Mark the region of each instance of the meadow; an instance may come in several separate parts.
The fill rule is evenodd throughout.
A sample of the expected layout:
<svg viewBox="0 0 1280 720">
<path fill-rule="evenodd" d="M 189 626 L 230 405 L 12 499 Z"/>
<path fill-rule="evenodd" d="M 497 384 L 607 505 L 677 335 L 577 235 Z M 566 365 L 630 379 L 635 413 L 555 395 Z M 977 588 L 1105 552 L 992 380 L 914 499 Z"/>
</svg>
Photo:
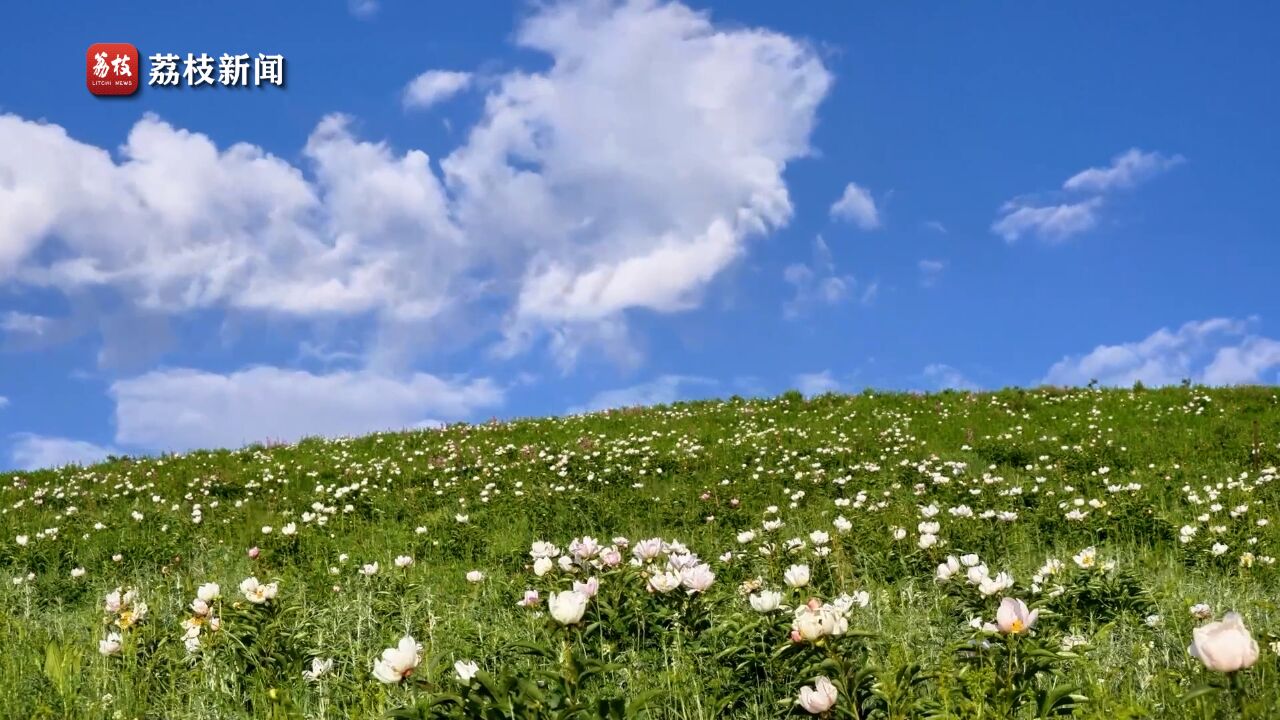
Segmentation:
<svg viewBox="0 0 1280 720">
<path fill-rule="evenodd" d="M 0 475 L 0 718 L 698 718 L 1269 718 L 1280 708 L 1279 534 L 1280 390 L 1256 387 L 1213 389 L 1186 385 L 1159 389 L 1013 389 L 992 393 L 880 394 L 712 401 L 566 417 L 455 425 L 441 429 L 110 461 L 94 466 Z"/>
</svg>

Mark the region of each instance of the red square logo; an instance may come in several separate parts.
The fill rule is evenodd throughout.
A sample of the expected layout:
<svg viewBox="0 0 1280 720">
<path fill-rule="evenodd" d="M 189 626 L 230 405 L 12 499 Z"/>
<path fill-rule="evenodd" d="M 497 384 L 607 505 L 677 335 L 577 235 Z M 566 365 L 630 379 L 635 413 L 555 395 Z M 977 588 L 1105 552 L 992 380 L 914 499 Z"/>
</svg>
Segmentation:
<svg viewBox="0 0 1280 720">
<path fill-rule="evenodd" d="M 139 53 L 134 45 L 127 43 L 96 43 L 89 47 L 86 57 L 86 83 L 90 92 L 95 95 L 130 95 L 136 92 L 139 86 L 139 74 L 141 70 L 139 63 Z"/>
</svg>

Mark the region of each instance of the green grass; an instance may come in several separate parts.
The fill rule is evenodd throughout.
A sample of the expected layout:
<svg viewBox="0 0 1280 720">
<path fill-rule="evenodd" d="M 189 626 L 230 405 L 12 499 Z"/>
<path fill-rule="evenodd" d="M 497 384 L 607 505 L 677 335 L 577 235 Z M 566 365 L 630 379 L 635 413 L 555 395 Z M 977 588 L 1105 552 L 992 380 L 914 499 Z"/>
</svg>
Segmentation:
<svg viewBox="0 0 1280 720">
<path fill-rule="evenodd" d="M 567 697 L 599 717 L 598 698 L 648 698 L 651 718 L 774 718 L 797 712 L 796 693 L 820 673 L 838 680 L 838 711 L 853 718 L 858 676 L 867 680 L 861 710 L 877 717 L 1035 717 L 1009 693 L 1072 693 L 1062 712 L 1090 718 L 1271 717 L 1280 705 L 1277 598 L 1276 466 L 1280 464 L 1280 393 L 1270 388 L 1209 389 L 1185 387 L 1156 390 L 1013 390 L 984 394 L 876 394 L 704 402 L 557 419 L 529 420 L 148 459 L 116 459 L 98 466 L 0 476 L 0 716 L 18 718 L 380 718 L 444 695 L 464 695 L 453 661 L 476 660 L 499 696 L 503 682 L 541 678 L 537 691 L 553 696 L 564 673 L 561 653 L 568 640 L 582 662 L 608 663 Z M 678 539 L 710 565 L 717 578 L 704 594 L 645 592 L 640 568 L 599 569 L 600 590 L 577 629 L 565 631 L 540 612 L 515 606 L 525 589 L 566 590 L 572 579 L 562 570 L 534 577 L 529 544 L 544 539 L 566 550 L 573 539 L 590 535 L 608 546 L 613 537 Z M 753 611 L 738 586 L 758 576 L 763 587 L 784 591 L 788 605 L 865 590 L 871 602 L 848 613 L 850 634 L 815 645 L 788 641 L 791 613 L 763 616 Z M 1044 611 L 1029 636 L 988 636 L 969 628 L 970 617 L 992 621 L 1000 594 L 985 597 L 963 580 L 936 581 L 936 565 L 967 552 L 1016 581 L 1005 593 Z M 1195 603 L 1208 603 L 1215 618 L 1237 610 L 1262 648 L 1256 665 L 1229 678 L 1209 671 L 1187 653 Z M 134 587 L 149 609 L 144 620 L 123 632 L 122 653 L 106 658 L 97 649 L 109 630 L 103 596 L 117 587 Z M 404 683 L 387 686 L 373 679 L 373 661 L 408 632 L 422 645 L 422 663 Z M 195 654 L 183 647 L 183 627 L 198 586 L 219 582 L 221 630 L 204 630 Z M 246 604 L 237 587 L 248 576 L 279 583 L 277 598 L 262 607 Z M 1024 660 L 1044 649 L 1046 666 L 1016 678 L 997 654 L 1003 649 Z M 918 548 L 921 506 L 937 506 L 938 546 Z M 814 583 L 800 592 L 786 589 L 782 571 L 795 562 L 812 566 Z M 1090 545 L 1114 570 L 1080 570 L 1071 557 Z M 1069 568 L 1034 592 L 1031 579 L 1050 556 Z M 333 669 L 314 684 L 302 678 L 313 657 L 333 658 Z M 830 533 L 830 555 L 814 556 L 814 530 Z M 485 717 L 571 717 L 545 709 Z M 1088 641 L 1069 654 L 1060 651 L 1068 634 Z M 971 659 L 968 643 L 987 639 L 993 647 Z M 780 546 L 794 537 L 806 546 L 790 555 Z M 1189 543 L 1178 539 L 1185 524 L 1198 529 Z M 776 517 L 785 525 L 767 533 L 761 522 Z M 364 577 L 360 565 L 377 561 L 379 573 Z M 987 511 L 1016 513 L 1016 520 L 981 516 Z M 408 569 L 394 566 L 399 554 L 415 559 Z M 735 537 L 748 529 L 758 537 L 743 545 Z M 1079 499 L 1083 520 L 1066 518 Z M 837 515 L 853 526 L 838 534 Z M 549 650 L 543 658 L 519 643 Z"/>
</svg>

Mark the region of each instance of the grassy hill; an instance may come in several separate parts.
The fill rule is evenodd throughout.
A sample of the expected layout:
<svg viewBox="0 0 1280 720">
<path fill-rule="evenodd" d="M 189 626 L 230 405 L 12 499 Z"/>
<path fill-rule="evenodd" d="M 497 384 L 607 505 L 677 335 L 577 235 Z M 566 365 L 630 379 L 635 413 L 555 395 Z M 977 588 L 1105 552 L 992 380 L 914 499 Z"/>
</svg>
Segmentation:
<svg viewBox="0 0 1280 720">
<path fill-rule="evenodd" d="M 211 452 L 0 476 L 0 716 L 18 718 L 136 718 L 583 717 L 768 718 L 822 713 L 828 677 L 837 693 L 831 717 L 1035 717 L 1057 712 L 1097 718 L 1271 717 L 1280 703 L 1276 465 L 1280 465 L 1280 393 L 1273 388 L 1010 391 L 987 394 L 873 394 L 712 402 Z M 1260 647 L 1257 661 L 1231 624 L 1202 630 L 1201 660 L 1187 653 L 1194 631 L 1234 609 Z M 518 605 L 528 589 L 538 591 L 538 604 Z M 1232 662 L 1253 666 L 1236 673 L 1216 672 Z"/>
</svg>

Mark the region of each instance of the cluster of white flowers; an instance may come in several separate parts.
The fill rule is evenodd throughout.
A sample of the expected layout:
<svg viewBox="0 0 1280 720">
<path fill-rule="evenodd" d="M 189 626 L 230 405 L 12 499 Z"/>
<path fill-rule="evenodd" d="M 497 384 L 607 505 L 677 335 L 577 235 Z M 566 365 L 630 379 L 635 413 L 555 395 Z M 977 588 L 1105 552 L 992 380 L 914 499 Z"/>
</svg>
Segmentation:
<svg viewBox="0 0 1280 720">
<path fill-rule="evenodd" d="M 211 583 L 201 584 L 197 590 L 196 596 L 189 605 L 192 615 L 182 622 L 184 633 L 183 637 L 184 645 L 188 653 L 195 653 L 200 649 L 202 632 L 206 629 L 211 632 L 217 632 L 221 627 L 221 618 L 215 613 L 221 597 L 221 589 L 218 583 Z"/>
<path fill-rule="evenodd" d="M 942 582 L 947 582 L 957 575 L 963 572 L 968 585 L 976 587 L 983 596 L 989 596 L 1002 594 L 1014 586 L 1015 580 L 1008 572 L 1002 571 L 993 576 L 977 554 L 967 554 L 959 557 L 948 556 L 944 562 L 938 565 L 935 574 L 936 579 Z"/>
</svg>

